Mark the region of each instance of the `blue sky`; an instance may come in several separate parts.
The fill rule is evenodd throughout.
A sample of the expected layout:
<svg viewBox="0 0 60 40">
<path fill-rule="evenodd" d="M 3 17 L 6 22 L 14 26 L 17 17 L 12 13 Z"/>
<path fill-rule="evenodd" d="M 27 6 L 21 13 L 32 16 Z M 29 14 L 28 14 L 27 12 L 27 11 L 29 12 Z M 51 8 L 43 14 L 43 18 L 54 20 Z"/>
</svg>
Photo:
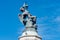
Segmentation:
<svg viewBox="0 0 60 40">
<path fill-rule="evenodd" d="M 0 40 L 18 40 L 18 36 L 21 35 L 24 28 L 23 24 L 19 21 L 18 17 L 18 13 L 21 13 L 20 8 L 22 6 L 25 1 L 27 2 L 29 6 L 29 10 L 31 14 L 37 16 L 37 21 L 38 29 L 38 33 L 42 38 L 42 40 L 60 40 L 60 0 L 0 0 Z"/>
</svg>

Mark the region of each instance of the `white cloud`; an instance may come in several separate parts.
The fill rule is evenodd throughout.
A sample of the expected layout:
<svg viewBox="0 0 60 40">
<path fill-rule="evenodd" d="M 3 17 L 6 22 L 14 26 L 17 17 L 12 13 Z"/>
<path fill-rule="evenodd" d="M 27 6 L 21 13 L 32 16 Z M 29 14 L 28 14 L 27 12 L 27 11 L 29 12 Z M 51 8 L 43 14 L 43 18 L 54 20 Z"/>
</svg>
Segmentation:
<svg viewBox="0 0 60 40">
<path fill-rule="evenodd" d="M 57 22 L 59 23 L 60 21 L 60 16 L 58 16 L 52 21 Z"/>
<path fill-rule="evenodd" d="M 58 37 L 59 37 L 60 33 L 60 16 L 55 16 L 57 17 L 53 17 L 51 21 L 51 17 L 50 20 L 49 17 L 45 18 L 46 17 L 41 17 L 41 19 L 37 21 L 38 23 L 38 32 L 41 36 L 42 34 L 42 38 L 45 38 L 42 40 L 46 39 L 44 40 L 49 39 L 47 40 L 52 39 L 54 39 Z M 48 20 L 49 19 L 50 22 L 49 23 L 45 23 L 44 21 Z M 39 23 L 42 22 L 44 23 Z M 47 22 L 48 22 L 49 21 L 47 21 Z M 56 33 L 57 33 L 57 34 L 56 35 Z"/>
</svg>

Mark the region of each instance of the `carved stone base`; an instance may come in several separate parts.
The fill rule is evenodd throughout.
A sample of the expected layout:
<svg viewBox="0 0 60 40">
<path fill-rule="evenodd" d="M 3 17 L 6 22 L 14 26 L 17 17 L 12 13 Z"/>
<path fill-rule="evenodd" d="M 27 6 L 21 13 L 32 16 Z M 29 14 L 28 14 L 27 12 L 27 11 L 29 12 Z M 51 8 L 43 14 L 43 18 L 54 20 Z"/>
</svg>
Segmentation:
<svg viewBox="0 0 60 40">
<path fill-rule="evenodd" d="M 23 36 L 18 39 L 20 40 L 42 40 L 40 37 L 36 36 L 29 35 L 27 36 Z"/>
</svg>

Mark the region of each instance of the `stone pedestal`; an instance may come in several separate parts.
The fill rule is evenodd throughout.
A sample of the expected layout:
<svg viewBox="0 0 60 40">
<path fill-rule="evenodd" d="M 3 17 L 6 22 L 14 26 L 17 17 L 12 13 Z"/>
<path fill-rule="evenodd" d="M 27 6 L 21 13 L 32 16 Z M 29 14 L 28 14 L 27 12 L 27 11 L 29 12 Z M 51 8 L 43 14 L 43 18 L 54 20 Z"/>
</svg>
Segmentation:
<svg viewBox="0 0 60 40">
<path fill-rule="evenodd" d="M 19 40 L 41 40 L 41 38 L 37 36 L 33 36 L 29 35 L 31 36 L 25 36 L 20 38 Z"/>
<path fill-rule="evenodd" d="M 19 40 L 42 40 L 41 37 L 39 37 L 37 33 L 33 31 L 27 31 L 23 33 L 22 36 L 19 37 Z"/>
</svg>

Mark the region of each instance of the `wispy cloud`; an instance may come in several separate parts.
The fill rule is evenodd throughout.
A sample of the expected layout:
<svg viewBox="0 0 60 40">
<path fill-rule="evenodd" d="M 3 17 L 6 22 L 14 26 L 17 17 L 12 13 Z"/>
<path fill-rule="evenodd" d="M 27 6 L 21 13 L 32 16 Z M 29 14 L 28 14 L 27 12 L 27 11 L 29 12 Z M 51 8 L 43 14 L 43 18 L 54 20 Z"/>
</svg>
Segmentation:
<svg viewBox="0 0 60 40">
<path fill-rule="evenodd" d="M 50 17 L 41 17 L 40 20 L 36 21 L 38 22 L 38 32 L 41 36 L 42 35 L 43 40 L 49 39 L 48 40 L 54 39 L 60 36 L 57 35 L 60 35 L 60 16 L 55 16 L 57 17 L 48 18 Z M 38 17 L 38 19 L 39 19 L 39 18 Z M 48 20 L 48 21 L 47 22 L 47 20 Z M 46 22 L 45 23 L 45 21 L 46 21 Z M 41 23 L 42 22 L 44 23 Z M 57 34 L 56 35 L 56 33 L 57 33 Z"/>
<path fill-rule="evenodd" d="M 55 17 L 53 21 L 59 23 L 60 23 L 60 16 L 57 16 L 56 19 Z"/>
</svg>

